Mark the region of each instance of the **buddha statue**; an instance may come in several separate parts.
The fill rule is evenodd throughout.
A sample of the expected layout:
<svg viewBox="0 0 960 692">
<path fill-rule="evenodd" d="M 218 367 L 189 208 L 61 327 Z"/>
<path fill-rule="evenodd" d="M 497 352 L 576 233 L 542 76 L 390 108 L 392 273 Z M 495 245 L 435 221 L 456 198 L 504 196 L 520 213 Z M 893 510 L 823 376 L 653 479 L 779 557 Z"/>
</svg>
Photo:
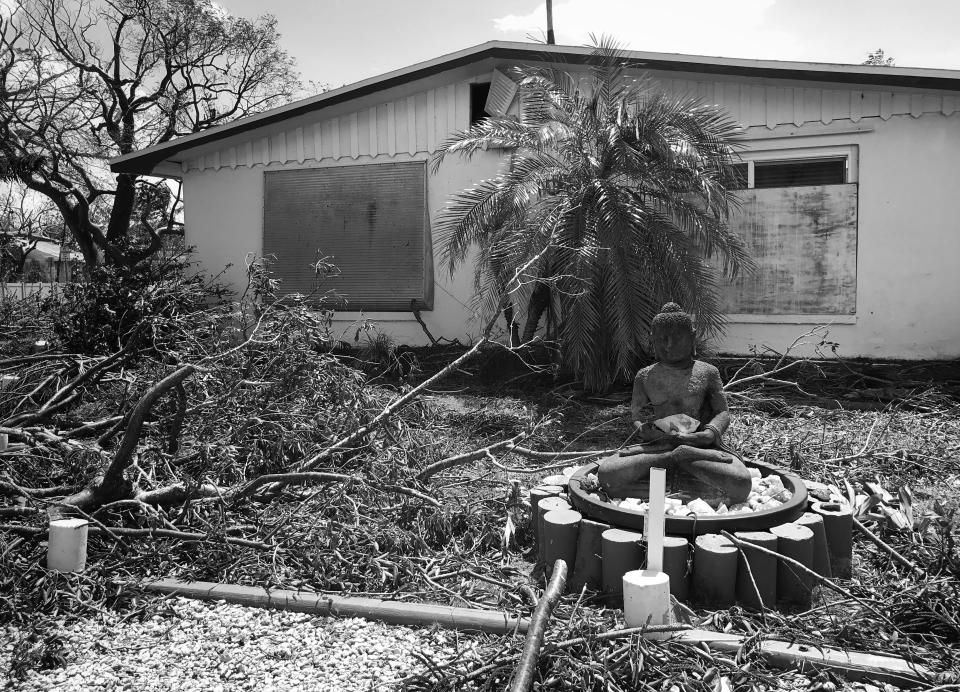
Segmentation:
<svg viewBox="0 0 960 692">
<path fill-rule="evenodd" d="M 731 421 L 719 373 L 716 367 L 695 359 L 695 334 L 692 318 L 674 303 L 667 303 L 652 321 L 652 343 L 657 362 L 640 370 L 634 380 L 631 408 L 633 423 L 642 443 L 622 450 L 616 455 L 601 460 L 598 471 L 599 486 L 611 497 L 641 497 L 647 494 L 649 469 L 653 467 L 666 468 L 671 479 L 671 490 L 693 497 L 699 496 L 714 505 L 724 502 L 730 505 L 745 502 L 751 490 L 751 477 L 742 460 L 723 445 L 722 438 Z"/>
</svg>

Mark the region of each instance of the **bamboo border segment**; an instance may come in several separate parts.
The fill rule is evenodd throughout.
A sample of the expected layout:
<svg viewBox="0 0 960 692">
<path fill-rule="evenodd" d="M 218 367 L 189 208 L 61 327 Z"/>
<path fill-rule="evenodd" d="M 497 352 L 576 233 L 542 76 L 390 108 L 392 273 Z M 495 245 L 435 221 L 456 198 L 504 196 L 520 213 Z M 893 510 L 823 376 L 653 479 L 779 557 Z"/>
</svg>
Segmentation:
<svg viewBox="0 0 960 692">
<path fill-rule="evenodd" d="M 144 588 L 149 591 L 203 600 L 221 600 L 238 605 L 294 611 L 326 616 L 359 617 L 395 625 L 422 626 L 434 624 L 455 629 L 474 630 L 499 634 L 526 633 L 530 620 L 500 611 L 489 611 L 432 604 L 391 601 L 360 597 L 348 597 L 304 591 L 297 591 L 205 582 L 185 582 L 169 579 L 145 583 Z"/>
<path fill-rule="evenodd" d="M 769 639 L 763 639 L 757 643 L 758 651 L 766 663 L 774 667 L 786 669 L 795 668 L 801 672 L 813 670 L 830 670 L 850 681 L 871 679 L 907 687 L 915 687 L 928 682 L 932 677 L 931 672 L 922 665 L 911 663 L 900 657 L 865 653 Z M 691 643 L 704 643 L 712 649 L 725 653 L 737 654 L 744 641 L 744 636 L 693 629 L 677 633 L 679 641 Z"/>
</svg>

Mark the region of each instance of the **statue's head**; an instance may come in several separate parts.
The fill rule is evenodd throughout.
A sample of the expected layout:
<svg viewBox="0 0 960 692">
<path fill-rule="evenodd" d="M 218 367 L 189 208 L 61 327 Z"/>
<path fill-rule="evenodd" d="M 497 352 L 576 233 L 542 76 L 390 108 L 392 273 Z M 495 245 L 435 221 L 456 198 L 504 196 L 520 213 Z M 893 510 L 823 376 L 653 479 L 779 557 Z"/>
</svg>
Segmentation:
<svg viewBox="0 0 960 692">
<path fill-rule="evenodd" d="M 669 364 L 678 365 L 683 365 L 692 361 L 695 351 L 695 333 L 692 317 L 681 309 L 680 305 L 670 302 L 664 305 L 652 321 L 651 326 L 653 348 L 658 361 Z"/>
</svg>

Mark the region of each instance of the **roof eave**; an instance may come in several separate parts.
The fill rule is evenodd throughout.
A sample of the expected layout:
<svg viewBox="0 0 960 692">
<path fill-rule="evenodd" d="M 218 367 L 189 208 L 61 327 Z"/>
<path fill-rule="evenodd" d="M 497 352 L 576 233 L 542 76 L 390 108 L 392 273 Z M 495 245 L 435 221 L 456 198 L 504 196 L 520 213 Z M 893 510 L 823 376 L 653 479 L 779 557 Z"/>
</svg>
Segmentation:
<svg viewBox="0 0 960 692">
<path fill-rule="evenodd" d="M 275 123 L 486 59 L 537 62 L 564 62 L 576 65 L 588 64 L 591 59 L 590 49 L 570 46 L 534 46 L 522 43 L 490 42 L 345 86 L 335 90 L 168 142 L 112 159 L 109 166 L 114 173 L 149 174 L 160 163 L 185 150 Z M 629 51 L 627 55 L 638 68 L 660 71 L 689 72 L 747 77 L 937 90 L 960 91 L 960 71 L 930 69 L 837 65 L 697 56 Z"/>
</svg>

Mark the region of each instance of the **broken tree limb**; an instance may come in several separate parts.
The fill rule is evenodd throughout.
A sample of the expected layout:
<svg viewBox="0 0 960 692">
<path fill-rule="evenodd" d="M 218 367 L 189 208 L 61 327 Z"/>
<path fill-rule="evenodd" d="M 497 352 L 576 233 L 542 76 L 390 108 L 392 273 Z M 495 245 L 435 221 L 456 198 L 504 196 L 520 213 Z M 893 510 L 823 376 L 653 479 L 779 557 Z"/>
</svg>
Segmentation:
<svg viewBox="0 0 960 692">
<path fill-rule="evenodd" d="M 435 374 L 389 404 L 367 424 L 362 426 L 330 445 L 314 456 L 299 465 L 297 471 L 308 471 L 314 469 L 321 462 L 330 457 L 333 453 L 366 436 L 392 415 L 405 406 L 431 386 L 455 370 L 461 365 L 475 355 L 482 345 L 489 342 L 489 336 L 485 335 L 480 339 L 467 351 Z"/>
<path fill-rule="evenodd" d="M 853 521 L 854 526 L 870 539 L 874 544 L 886 553 L 899 564 L 907 569 L 915 571 L 921 574 L 925 574 L 924 570 L 903 556 L 883 541 L 871 531 L 854 516 Z"/>
<path fill-rule="evenodd" d="M 563 594 L 566 582 L 567 570 L 567 564 L 563 559 L 557 559 L 553 566 L 553 571 L 551 579 L 533 614 L 511 687 L 511 692 L 527 692 L 532 684 L 543 640 L 553 609 Z"/>
<path fill-rule="evenodd" d="M 440 502 L 434 498 L 413 488 L 391 484 L 386 484 L 368 480 L 359 476 L 322 472 L 294 472 L 290 473 L 269 474 L 258 477 L 246 483 L 236 490 L 230 490 L 224 491 L 225 498 L 233 500 L 251 496 L 256 490 L 268 485 L 287 485 L 297 483 L 330 482 L 351 483 L 362 483 L 376 489 L 406 495 L 420 499 L 436 507 L 441 507 Z"/>
<path fill-rule="evenodd" d="M 509 451 L 513 450 L 517 442 L 527 437 L 527 433 L 521 433 L 511 438 L 495 443 L 486 447 L 446 458 L 433 463 L 421 470 L 417 477 L 419 481 L 426 482 L 435 474 L 463 463 L 468 463 L 482 458 L 493 452 L 504 450 Z"/>
<path fill-rule="evenodd" d="M 826 586 L 849 599 L 855 601 L 869 610 L 882 620 L 895 626 L 888 616 L 884 615 L 871 605 L 842 587 L 799 562 L 789 557 L 755 544 L 745 542 L 726 531 L 719 532 L 739 547 L 746 547 L 750 550 L 754 550 L 771 555 L 806 574 L 816 581 Z"/>
<path fill-rule="evenodd" d="M 51 507 L 51 518 L 63 512 L 63 507 L 72 507 L 83 510 L 111 501 L 132 497 L 134 493 L 133 485 L 125 479 L 124 474 L 132 459 L 133 454 L 139 441 L 145 418 L 158 398 L 166 392 L 181 383 L 198 369 L 196 365 L 188 364 L 181 367 L 147 389 L 126 418 L 127 424 L 118 449 L 103 475 L 79 492 L 64 498 L 59 507 Z"/>
<path fill-rule="evenodd" d="M 75 390 L 79 387 L 126 357 L 138 339 L 134 335 L 122 349 L 108 356 L 92 367 L 80 373 L 72 380 L 55 392 L 37 411 L 18 415 L 4 421 L 4 425 L 15 426 L 13 425 L 25 426 L 47 418 L 79 398 L 79 394 Z"/>
</svg>

